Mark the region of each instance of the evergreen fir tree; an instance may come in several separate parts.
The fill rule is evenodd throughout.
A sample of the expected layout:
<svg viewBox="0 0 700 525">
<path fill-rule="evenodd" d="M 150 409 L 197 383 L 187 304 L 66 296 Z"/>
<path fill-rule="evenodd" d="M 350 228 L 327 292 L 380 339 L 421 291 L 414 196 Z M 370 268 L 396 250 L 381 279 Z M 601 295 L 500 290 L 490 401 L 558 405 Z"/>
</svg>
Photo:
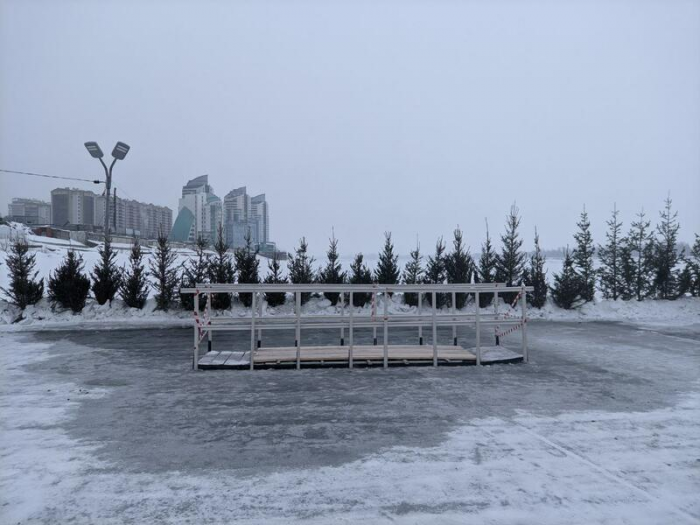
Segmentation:
<svg viewBox="0 0 700 525">
<path fill-rule="evenodd" d="M 482 245 L 478 268 L 476 274 L 475 282 L 482 283 L 491 283 L 495 282 L 496 274 L 496 254 L 492 245 L 488 225 L 488 221 L 486 221 L 486 241 Z M 493 295 L 484 293 L 479 295 L 479 307 L 482 308 L 488 307 L 493 301 Z"/>
<path fill-rule="evenodd" d="M 245 247 L 236 249 L 234 257 L 235 259 L 235 268 L 238 275 L 238 282 L 241 284 L 256 284 L 260 282 L 259 277 L 259 262 L 257 258 L 258 248 L 253 248 L 250 230 L 245 234 Z M 245 307 L 250 307 L 252 303 L 252 293 L 239 293 L 239 299 Z"/>
<path fill-rule="evenodd" d="M 573 308 L 582 299 L 580 295 L 582 289 L 581 280 L 581 276 L 574 270 L 574 261 L 567 246 L 564 256 L 563 268 L 561 274 L 554 274 L 554 285 L 550 289 L 553 301 L 559 307 L 567 310 Z"/>
<path fill-rule="evenodd" d="M 618 218 L 619 212 L 614 205 L 611 219 L 606 222 L 608 229 L 606 233 L 606 245 L 597 247 L 600 261 L 600 267 L 598 271 L 600 285 L 603 296 L 607 299 L 617 299 L 625 294 L 625 284 L 622 273 L 621 246 L 623 242 L 621 235 L 622 224 Z"/>
<path fill-rule="evenodd" d="M 54 307 L 58 305 L 63 308 L 70 309 L 75 313 L 81 312 L 85 305 L 90 289 L 90 280 L 83 272 L 83 258 L 72 249 L 68 251 L 66 256 L 59 267 L 50 275 L 48 282 L 48 296 L 50 301 Z"/>
<path fill-rule="evenodd" d="M 156 310 L 160 310 L 167 311 L 172 305 L 175 298 L 176 290 L 178 283 L 177 269 L 174 266 L 176 256 L 170 244 L 167 236 L 161 228 L 158 237 L 155 251 L 149 265 L 149 275 L 153 280 L 151 285 L 156 292 L 155 298 L 156 306 Z"/>
<path fill-rule="evenodd" d="M 398 255 L 394 255 L 394 248 L 390 232 L 385 232 L 385 241 L 383 251 L 379 254 L 379 258 L 376 270 L 375 271 L 375 281 L 379 284 L 395 284 L 399 283 L 400 271 L 398 264 Z"/>
<path fill-rule="evenodd" d="M 688 293 L 692 294 L 693 288 L 693 275 L 690 263 L 690 261 L 686 258 L 683 259 L 684 265 L 683 269 L 679 272 L 678 289 L 678 296 L 681 297 L 685 296 Z"/>
<path fill-rule="evenodd" d="M 215 252 L 209 261 L 208 271 L 210 283 L 225 284 L 232 284 L 235 280 L 235 272 L 228 244 L 226 243 L 223 232 L 223 228 L 220 224 L 217 229 L 217 236 L 213 247 Z M 211 301 L 212 305 L 212 309 L 221 310 L 226 310 L 230 308 L 231 304 L 231 294 L 225 293 L 217 293 L 212 295 Z"/>
<path fill-rule="evenodd" d="M 656 299 L 674 299 L 678 297 L 679 263 L 681 258 L 676 249 L 677 239 L 680 226 L 677 220 L 677 212 L 672 211 L 672 202 L 669 196 L 665 202 L 664 210 L 660 212 L 661 221 L 656 228 L 657 235 L 654 241 L 653 259 L 654 275 L 653 283 Z"/>
<path fill-rule="evenodd" d="M 692 276 L 692 285 L 690 291 L 691 295 L 695 297 L 700 297 L 700 236 L 695 233 L 695 240 L 689 256 L 689 264 Z"/>
<path fill-rule="evenodd" d="M 653 237 L 650 231 L 650 221 L 646 220 L 643 209 L 637 216 L 637 220 L 632 222 L 630 231 L 624 241 L 623 262 L 625 267 L 623 272 L 626 276 L 627 295 L 640 301 L 649 296 L 652 292 L 653 270 Z"/>
<path fill-rule="evenodd" d="M 23 310 L 29 305 L 34 305 L 43 297 L 44 284 L 42 279 L 37 279 L 38 271 L 35 270 L 36 264 L 36 254 L 29 255 L 29 247 L 27 242 L 22 239 L 16 239 L 11 245 L 5 261 L 9 272 L 9 276 L 10 280 L 9 289 L 0 288 L 8 298 L 11 303 Z"/>
<path fill-rule="evenodd" d="M 505 283 L 508 286 L 519 286 L 524 279 L 526 255 L 521 249 L 523 241 L 519 238 L 518 229 L 520 222 L 519 211 L 516 205 L 513 204 L 507 217 L 505 233 L 501 236 L 502 246 L 501 254 L 496 256 L 496 281 Z M 511 304 L 515 299 L 517 293 L 510 292 L 501 294 L 501 296 L 506 303 Z"/>
<path fill-rule="evenodd" d="M 622 286 L 620 298 L 626 301 L 636 298 L 635 284 L 636 280 L 636 265 L 630 239 L 626 237 L 621 240 L 619 249 L 620 265 L 620 273 Z"/>
<path fill-rule="evenodd" d="M 120 287 L 120 294 L 127 307 L 141 309 L 145 306 L 148 295 L 148 284 L 146 271 L 142 261 L 143 255 L 139 242 L 136 240 L 132 247 L 130 255 L 130 268 L 123 271 L 123 276 Z"/>
<path fill-rule="evenodd" d="M 272 259 L 268 261 L 268 274 L 264 279 L 264 284 L 285 284 L 288 282 L 287 278 L 282 276 L 280 263 L 277 254 L 275 253 Z M 286 292 L 265 292 L 265 300 L 269 306 L 274 307 L 280 306 L 284 304 L 286 300 Z"/>
<path fill-rule="evenodd" d="M 454 230 L 453 250 L 445 259 L 445 266 L 447 283 L 468 284 L 475 267 L 474 262 L 468 248 L 465 248 L 463 240 L 463 234 L 459 227 Z M 456 293 L 455 297 L 456 309 L 463 309 L 467 300 L 467 293 Z"/>
<path fill-rule="evenodd" d="M 330 244 L 327 253 L 327 262 L 325 267 L 320 270 L 318 282 L 326 284 L 343 284 L 346 280 L 346 272 L 342 272 L 337 248 L 338 242 L 334 235 L 330 240 Z M 331 303 L 334 307 L 338 303 L 340 295 L 338 292 L 324 292 L 324 295 Z"/>
<path fill-rule="evenodd" d="M 446 279 L 445 244 L 441 236 L 436 243 L 435 253 L 433 256 L 429 256 L 425 276 L 425 283 L 432 284 L 444 284 Z M 447 300 L 446 294 L 436 293 L 436 308 L 442 308 Z M 429 292 L 423 295 L 432 307 L 432 293 Z"/>
<path fill-rule="evenodd" d="M 315 259 L 308 255 L 308 245 L 305 238 L 302 237 L 296 250 L 294 255 L 288 259 L 288 270 L 291 283 L 296 284 L 311 284 L 314 280 L 313 263 Z M 303 292 L 300 298 L 302 306 L 310 299 L 311 293 Z"/>
<path fill-rule="evenodd" d="M 403 273 L 403 280 L 404 284 L 422 284 L 424 279 L 424 271 L 422 267 L 422 257 L 420 253 L 420 245 L 417 244 L 416 248 L 410 252 L 410 259 L 406 264 Z M 418 306 L 418 293 L 407 292 L 403 296 L 404 303 L 410 306 Z"/>
<path fill-rule="evenodd" d="M 207 240 L 200 235 L 197 239 L 195 245 L 195 257 L 188 260 L 183 267 L 180 283 L 180 288 L 194 288 L 197 284 L 207 282 L 209 275 L 209 256 L 206 252 L 208 245 Z M 182 308 L 190 311 L 194 310 L 194 294 L 181 294 L 179 295 Z M 206 299 L 205 294 L 200 294 L 199 308 L 202 312 L 206 307 Z M 212 294 L 212 302 L 217 295 Z"/>
<path fill-rule="evenodd" d="M 572 256 L 574 263 L 574 267 L 580 278 L 579 281 L 581 288 L 579 295 L 584 302 L 588 302 L 593 301 L 595 294 L 595 281 L 594 256 L 595 250 L 590 230 L 590 223 L 587 212 L 584 207 L 577 225 L 580 230 L 573 235 L 577 245 L 573 252 Z"/>
<path fill-rule="evenodd" d="M 103 246 L 98 249 L 99 256 L 99 260 L 94 267 L 91 275 L 92 279 L 92 288 L 93 294 L 98 304 L 102 305 L 113 300 L 119 290 L 122 279 L 121 271 L 117 266 L 115 262 L 116 254 L 112 248 L 110 235 L 106 235 Z"/>
<path fill-rule="evenodd" d="M 350 267 L 351 273 L 349 279 L 349 284 L 372 284 L 372 272 L 363 261 L 363 254 L 357 253 Z M 353 292 L 353 306 L 358 307 L 362 307 L 367 303 L 371 301 L 371 293 L 367 292 Z"/>
<path fill-rule="evenodd" d="M 539 241 L 539 235 L 536 228 L 534 242 L 535 250 L 530 258 L 529 267 L 526 273 L 525 285 L 534 287 L 533 292 L 528 292 L 527 295 L 528 302 L 535 308 L 541 308 L 545 305 L 547 293 L 546 273 L 545 268 L 546 258 L 542 252 Z"/>
</svg>

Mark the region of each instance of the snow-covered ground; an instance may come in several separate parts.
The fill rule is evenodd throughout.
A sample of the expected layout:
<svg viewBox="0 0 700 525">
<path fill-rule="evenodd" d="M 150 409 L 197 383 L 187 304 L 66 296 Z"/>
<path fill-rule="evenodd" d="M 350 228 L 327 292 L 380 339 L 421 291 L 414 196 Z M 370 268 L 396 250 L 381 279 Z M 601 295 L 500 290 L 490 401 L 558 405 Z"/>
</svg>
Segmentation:
<svg viewBox="0 0 700 525">
<path fill-rule="evenodd" d="M 698 464 L 700 457 L 700 385 L 697 380 L 700 355 L 690 340 L 593 323 L 594 331 L 579 325 L 544 322 L 532 331 L 532 362 L 528 365 L 427 369 L 224 372 L 193 373 L 160 331 L 132 340 L 79 338 L 52 333 L 37 339 L 35 334 L 0 333 L 0 444 L 0 523 L 324 523 L 422 524 L 427 523 L 650 524 L 697 523 L 700 519 Z"/>
</svg>

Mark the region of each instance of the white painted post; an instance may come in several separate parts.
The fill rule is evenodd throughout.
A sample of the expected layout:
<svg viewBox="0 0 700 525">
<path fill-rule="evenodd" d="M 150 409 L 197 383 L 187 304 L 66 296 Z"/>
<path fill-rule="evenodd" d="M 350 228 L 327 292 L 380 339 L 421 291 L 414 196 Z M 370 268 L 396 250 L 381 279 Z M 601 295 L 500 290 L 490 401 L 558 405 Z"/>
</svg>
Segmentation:
<svg viewBox="0 0 700 525">
<path fill-rule="evenodd" d="M 207 303 L 207 320 L 206 318 L 207 325 L 210 328 L 211 308 L 211 293 L 206 293 L 207 299 L 206 298 Z M 208 352 L 212 352 L 212 347 L 213 333 L 211 329 L 208 329 Z"/>
<path fill-rule="evenodd" d="M 296 311 L 296 368 L 300 370 L 300 325 L 301 303 L 301 292 L 297 291 L 295 299 Z"/>
<path fill-rule="evenodd" d="M 259 294 L 259 316 L 261 320 L 263 316 L 263 302 L 264 296 L 262 292 L 255 292 Z M 262 337 L 262 328 L 258 329 L 257 347 L 261 349 Z"/>
<path fill-rule="evenodd" d="M 388 293 L 385 287 L 383 294 L 384 305 L 383 312 L 383 364 L 384 368 L 388 368 Z"/>
<path fill-rule="evenodd" d="M 199 354 L 199 329 L 197 320 L 199 305 L 199 296 L 196 292 L 194 295 L 194 321 L 195 319 L 194 328 L 194 342 L 193 365 L 193 369 L 196 370 L 198 369 Z"/>
<path fill-rule="evenodd" d="M 451 308 L 453 316 L 456 314 L 456 292 L 453 291 L 452 294 L 452 308 Z M 456 325 L 453 324 L 452 328 L 453 344 L 455 346 L 457 346 L 457 330 Z"/>
<path fill-rule="evenodd" d="M 341 319 L 340 340 L 340 346 L 344 346 L 344 324 L 341 323 L 344 319 L 344 313 L 345 307 L 344 294 L 342 291 L 340 295 L 341 310 L 340 315 Z"/>
<path fill-rule="evenodd" d="M 527 316 L 526 293 L 524 283 L 521 287 L 521 311 L 522 333 L 522 345 L 523 359 L 526 364 L 529 360 L 527 341 Z"/>
<path fill-rule="evenodd" d="M 498 320 L 499 310 L 499 296 L 497 288 L 494 293 L 494 311 L 496 320 Z M 496 346 L 500 346 L 500 340 L 498 334 L 497 336 L 498 329 L 498 325 L 494 325 L 495 327 L 495 342 Z"/>
<path fill-rule="evenodd" d="M 251 305 L 251 332 L 250 355 L 250 370 L 254 370 L 254 356 L 256 348 L 255 329 L 256 303 L 256 297 L 257 293 L 253 292 L 251 295 L 252 304 Z"/>
<path fill-rule="evenodd" d="M 436 310 L 436 293 L 434 290 L 432 293 L 432 328 L 433 350 L 433 364 L 436 368 L 438 365 L 437 342 Z"/>
<path fill-rule="evenodd" d="M 350 291 L 349 299 L 350 307 L 349 332 L 349 368 L 353 368 L 353 359 L 354 337 L 354 331 L 353 322 L 354 306 L 353 293 L 354 292 Z"/>
<path fill-rule="evenodd" d="M 375 289 L 372 296 L 372 313 L 371 311 L 373 325 L 376 321 L 376 308 L 377 294 Z M 373 345 L 376 346 L 377 344 L 377 329 L 376 324 L 373 328 Z"/>
<path fill-rule="evenodd" d="M 422 302 L 423 296 L 422 292 L 418 292 L 418 308 L 419 316 L 422 316 Z M 423 335 L 422 331 L 423 327 L 422 324 L 422 320 L 420 325 L 419 323 L 419 345 L 423 346 Z"/>
<path fill-rule="evenodd" d="M 481 354 L 480 331 L 480 323 L 479 292 L 476 292 L 475 295 L 476 309 L 475 307 L 476 315 L 475 321 L 476 341 L 476 364 L 481 366 Z"/>
</svg>

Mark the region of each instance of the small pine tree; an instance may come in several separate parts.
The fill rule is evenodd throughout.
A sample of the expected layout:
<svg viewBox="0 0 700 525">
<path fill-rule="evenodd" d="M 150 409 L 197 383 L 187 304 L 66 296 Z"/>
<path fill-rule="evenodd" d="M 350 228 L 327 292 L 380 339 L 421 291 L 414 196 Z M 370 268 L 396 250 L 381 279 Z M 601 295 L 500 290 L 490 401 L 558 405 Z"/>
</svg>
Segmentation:
<svg viewBox="0 0 700 525">
<path fill-rule="evenodd" d="M 319 273 L 318 282 L 326 284 L 343 284 L 346 280 L 346 272 L 342 272 L 337 248 L 338 242 L 334 235 L 330 240 L 330 244 L 327 253 L 327 262 L 325 267 L 321 269 Z M 324 295 L 331 303 L 334 307 L 338 303 L 340 295 L 338 292 L 324 292 Z"/>
<path fill-rule="evenodd" d="M 677 212 L 672 211 L 672 202 L 669 196 L 665 202 L 665 207 L 660 213 L 661 221 L 656 228 L 657 233 L 654 243 L 653 256 L 654 278 L 653 283 L 656 299 L 677 299 L 679 292 L 679 263 L 682 258 L 682 254 L 679 255 L 676 249 L 677 239 L 680 226 L 677 220 Z"/>
<path fill-rule="evenodd" d="M 590 222 L 584 206 L 584 208 L 577 223 L 579 230 L 574 236 L 577 245 L 573 252 L 572 256 L 574 263 L 574 267 L 580 278 L 579 281 L 581 288 L 579 295 L 583 301 L 588 302 L 593 301 L 595 294 L 595 281 L 594 256 L 595 250 L 590 230 Z"/>
<path fill-rule="evenodd" d="M 519 211 L 516 205 L 513 204 L 506 219 L 506 228 L 505 233 L 501 236 L 502 246 L 501 254 L 496 256 L 496 281 L 505 283 L 508 286 L 519 286 L 524 279 L 526 259 L 526 255 L 521 249 L 523 241 L 519 238 L 518 229 L 520 222 Z M 506 303 L 510 304 L 515 300 L 517 293 L 509 292 L 501 295 Z"/>
<path fill-rule="evenodd" d="M 6 263 L 9 274 L 10 282 L 9 289 L 1 288 L 1 289 L 11 302 L 23 311 L 27 306 L 36 304 L 43 296 L 44 284 L 42 279 L 37 279 L 38 271 L 35 270 L 36 262 L 36 254 L 28 255 L 29 247 L 27 241 L 18 239 L 11 243 L 10 250 L 6 257 Z"/>
<path fill-rule="evenodd" d="M 650 221 L 646 220 L 643 209 L 637 216 L 637 220 L 631 223 L 631 228 L 624 242 L 623 263 L 625 267 L 623 271 L 626 277 L 625 284 L 627 291 L 626 295 L 630 298 L 635 298 L 640 301 L 649 296 L 652 292 L 653 270 L 653 237 L 650 231 Z"/>
<path fill-rule="evenodd" d="M 567 310 L 573 308 L 581 299 L 580 294 L 582 287 L 580 282 L 581 278 L 575 270 L 574 265 L 574 261 L 567 246 L 564 256 L 563 269 L 560 274 L 554 274 L 554 285 L 550 289 L 553 301 L 559 307 Z"/>
<path fill-rule="evenodd" d="M 482 245 L 481 253 L 477 270 L 475 281 L 481 283 L 491 283 L 495 282 L 496 274 L 496 254 L 492 245 L 488 225 L 488 221 L 486 221 L 486 241 Z M 487 308 L 493 301 L 493 295 L 484 293 L 479 295 L 479 308 Z"/>
<path fill-rule="evenodd" d="M 288 270 L 291 283 L 296 284 L 309 284 L 314 282 L 314 274 L 312 264 L 316 260 L 308 255 L 308 245 L 305 238 L 302 237 L 296 250 L 294 255 L 288 261 Z M 302 305 L 309 301 L 311 293 L 305 292 L 300 294 L 300 300 Z"/>
<path fill-rule="evenodd" d="M 695 240 L 689 256 L 689 263 L 692 276 L 692 285 L 690 291 L 691 295 L 695 297 L 700 297 L 700 236 L 695 233 Z"/>
<path fill-rule="evenodd" d="M 539 241 L 539 235 L 536 228 L 534 241 L 535 251 L 530 257 L 529 266 L 526 275 L 526 285 L 535 287 L 533 292 L 528 292 L 527 295 L 528 302 L 535 308 L 541 308 L 546 304 L 547 289 L 545 264 L 547 259 L 542 252 Z"/>
<path fill-rule="evenodd" d="M 683 269 L 679 272 L 678 289 L 678 296 L 682 297 L 689 293 L 693 294 L 692 293 L 693 287 L 693 273 L 691 268 L 690 261 L 686 258 L 682 261 L 685 263 Z"/>
<path fill-rule="evenodd" d="M 209 256 L 206 252 L 208 245 L 207 239 L 199 235 L 195 244 L 195 257 L 191 258 L 183 267 L 180 283 L 180 288 L 193 288 L 198 284 L 207 282 L 209 274 Z M 180 293 L 180 302 L 183 309 L 188 310 L 194 310 L 194 294 L 186 294 Z M 203 311 L 206 306 L 206 302 L 204 294 L 200 294 L 199 309 Z M 213 300 L 216 295 L 212 295 Z"/>
<path fill-rule="evenodd" d="M 453 251 L 445 259 L 445 266 L 447 281 L 449 283 L 464 284 L 468 284 L 475 267 L 474 262 L 470 253 L 469 248 L 465 248 L 463 240 L 463 234 L 459 227 L 454 230 Z M 467 300 L 467 293 L 455 293 L 455 305 L 457 309 L 463 309 Z"/>
<path fill-rule="evenodd" d="M 208 268 L 209 280 L 211 283 L 224 284 L 230 284 L 235 282 L 235 272 L 231 256 L 229 252 L 229 247 L 224 238 L 223 228 L 220 224 L 217 229 L 217 236 L 213 247 L 215 253 L 210 259 Z M 213 309 L 220 310 L 226 310 L 230 308 L 231 304 L 231 294 L 225 293 L 212 294 L 211 303 Z"/>
<path fill-rule="evenodd" d="M 145 306 L 148 295 L 148 284 L 146 271 L 142 261 L 143 254 L 138 239 L 132 246 L 130 257 L 130 268 L 123 271 L 123 276 L 120 288 L 120 294 L 127 307 L 141 309 Z"/>
<path fill-rule="evenodd" d="M 635 298 L 636 296 L 634 285 L 636 278 L 636 266 L 631 243 L 629 238 L 625 237 L 621 241 L 619 249 L 620 267 L 620 276 L 622 283 L 620 298 L 626 301 Z"/>
<path fill-rule="evenodd" d="M 241 284 L 256 284 L 260 282 L 259 277 L 259 260 L 257 259 L 258 249 L 254 249 L 252 243 L 250 229 L 245 236 L 245 246 L 241 248 L 236 249 L 234 254 L 235 262 L 235 268 L 238 275 L 238 282 Z M 239 293 L 239 299 L 245 307 L 250 307 L 252 303 L 252 293 Z"/>
<path fill-rule="evenodd" d="M 428 261 L 426 269 L 425 279 L 425 283 L 430 284 L 444 284 L 446 279 L 445 244 L 441 236 L 437 241 L 434 255 L 428 257 Z M 442 308 L 446 303 L 447 299 L 446 294 L 436 293 L 436 308 Z M 432 307 L 432 292 L 427 292 L 424 297 Z"/>
<path fill-rule="evenodd" d="M 403 273 L 403 280 L 404 284 L 419 284 L 423 283 L 424 277 L 424 271 L 422 267 L 422 257 L 420 253 L 420 245 L 417 244 L 416 248 L 410 252 L 410 259 L 406 264 Z M 404 303 L 410 306 L 418 306 L 418 294 L 409 292 L 403 296 Z"/>
<path fill-rule="evenodd" d="M 264 284 L 285 284 L 288 282 L 287 278 L 282 276 L 280 263 L 276 253 L 268 263 L 269 274 L 264 279 Z M 272 307 L 282 306 L 286 300 L 286 292 L 265 292 L 265 299 L 268 305 Z"/>
<path fill-rule="evenodd" d="M 111 240 L 110 236 L 106 235 L 103 246 L 98 249 L 99 256 L 99 260 L 94 267 L 91 275 L 92 279 L 92 288 L 93 294 L 98 304 L 102 305 L 108 302 L 111 303 L 118 292 L 121 285 L 122 279 L 121 269 L 115 264 L 116 253 L 112 248 Z"/>
<path fill-rule="evenodd" d="M 390 232 L 385 232 L 385 241 L 383 251 L 379 254 L 379 258 L 374 277 L 376 282 L 379 284 L 395 284 L 399 283 L 400 271 L 398 264 L 398 255 L 394 255 L 394 248 Z"/>
<path fill-rule="evenodd" d="M 357 253 L 350 267 L 351 273 L 349 279 L 349 284 L 372 284 L 372 272 L 363 261 L 363 254 Z M 371 293 L 367 292 L 353 292 L 353 306 L 358 307 L 362 307 L 371 300 Z"/>
<path fill-rule="evenodd" d="M 54 308 L 58 304 L 60 307 L 69 309 L 76 313 L 80 312 L 84 308 L 90 289 L 90 280 L 83 272 L 83 258 L 73 250 L 69 250 L 66 256 L 59 267 L 50 275 L 48 282 L 48 297 Z"/>
<path fill-rule="evenodd" d="M 149 268 L 149 275 L 153 280 L 151 285 L 156 292 L 155 298 L 156 304 L 156 310 L 160 310 L 167 311 L 172 305 L 175 298 L 176 290 L 178 283 L 177 269 L 174 266 L 176 256 L 170 244 L 167 236 L 161 228 L 158 236 L 155 253 L 150 261 Z"/>
<path fill-rule="evenodd" d="M 606 245 L 597 247 L 600 261 L 600 266 L 598 273 L 602 294 L 607 299 L 611 299 L 616 300 L 625 294 L 625 283 L 622 276 L 621 245 L 623 241 L 621 237 L 622 224 L 618 218 L 619 212 L 615 205 L 612 214 L 611 219 L 606 222 L 608 229 L 606 233 Z"/>
</svg>

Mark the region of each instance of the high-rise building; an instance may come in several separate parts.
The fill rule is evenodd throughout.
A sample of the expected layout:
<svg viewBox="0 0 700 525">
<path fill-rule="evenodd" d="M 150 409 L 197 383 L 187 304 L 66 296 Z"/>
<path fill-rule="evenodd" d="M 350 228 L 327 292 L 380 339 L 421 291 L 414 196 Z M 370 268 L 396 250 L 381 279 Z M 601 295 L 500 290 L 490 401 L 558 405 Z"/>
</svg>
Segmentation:
<svg viewBox="0 0 700 525">
<path fill-rule="evenodd" d="M 57 188 L 51 191 L 51 209 L 52 213 L 51 224 L 61 227 L 66 226 L 88 226 L 92 227 L 97 224 L 95 215 L 97 195 L 90 191 L 71 188 Z"/>
<path fill-rule="evenodd" d="M 200 236 L 210 241 L 215 238 L 217 228 L 221 221 L 221 199 L 215 195 L 213 189 L 208 182 L 208 175 L 203 175 L 191 180 L 182 188 L 182 196 L 179 200 L 177 217 L 170 233 L 170 239 L 179 242 L 193 242 Z"/>
<path fill-rule="evenodd" d="M 250 217 L 256 224 L 256 231 L 257 243 L 261 245 L 266 245 L 269 241 L 269 225 L 268 206 L 265 198 L 265 194 L 260 194 L 251 199 Z"/>
<path fill-rule="evenodd" d="M 110 229 L 113 234 L 135 236 L 146 238 L 156 238 L 161 229 L 165 232 L 169 232 L 172 224 L 172 212 L 169 208 L 132 200 L 117 198 L 115 204 L 113 200 L 110 207 Z M 52 213 L 51 224 L 60 227 L 78 227 L 82 229 L 100 229 L 104 226 L 105 199 L 104 195 L 98 195 L 90 191 L 66 188 L 58 188 L 51 191 L 52 202 L 51 207 Z"/>
<path fill-rule="evenodd" d="M 8 220 L 32 225 L 36 224 L 41 225 L 46 225 L 51 224 L 51 204 L 37 199 L 18 198 L 14 198 L 8 205 Z"/>
</svg>

